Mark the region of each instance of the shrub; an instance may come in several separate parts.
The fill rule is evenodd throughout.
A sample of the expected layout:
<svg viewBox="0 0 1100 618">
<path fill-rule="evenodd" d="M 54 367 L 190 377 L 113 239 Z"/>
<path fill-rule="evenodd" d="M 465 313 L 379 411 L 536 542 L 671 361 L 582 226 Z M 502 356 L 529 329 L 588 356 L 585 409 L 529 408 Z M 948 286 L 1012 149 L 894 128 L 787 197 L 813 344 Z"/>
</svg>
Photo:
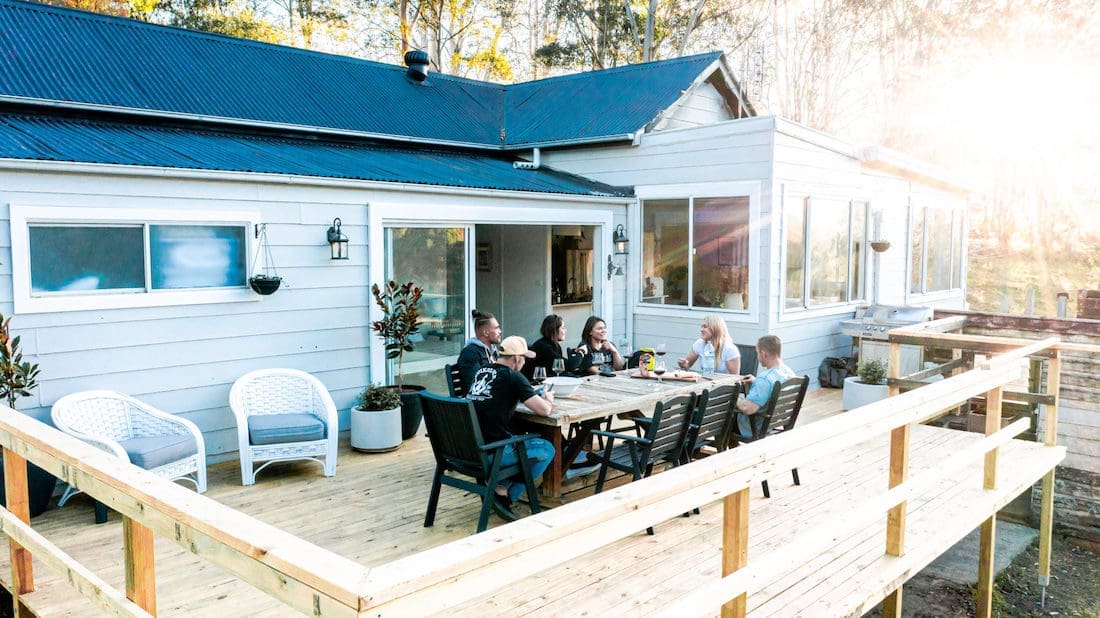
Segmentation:
<svg viewBox="0 0 1100 618">
<path fill-rule="evenodd" d="M 879 360 L 870 360 L 859 363 L 857 370 L 860 381 L 866 384 L 880 384 L 884 383 L 887 375 L 887 364 Z"/>
<path fill-rule="evenodd" d="M 400 407 L 401 403 L 400 397 L 398 393 L 395 389 L 372 384 L 367 386 L 359 396 L 357 405 L 357 409 L 364 410 L 372 410 L 376 411 L 387 410 Z"/>
</svg>

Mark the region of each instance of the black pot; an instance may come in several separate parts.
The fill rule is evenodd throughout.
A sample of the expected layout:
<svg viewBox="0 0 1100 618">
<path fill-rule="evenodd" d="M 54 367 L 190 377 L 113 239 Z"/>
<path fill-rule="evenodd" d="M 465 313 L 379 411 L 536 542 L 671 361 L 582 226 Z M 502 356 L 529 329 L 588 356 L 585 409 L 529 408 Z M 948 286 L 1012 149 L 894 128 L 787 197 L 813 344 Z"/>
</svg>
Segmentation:
<svg viewBox="0 0 1100 618">
<path fill-rule="evenodd" d="M 49 503 L 54 491 L 57 479 L 48 472 L 31 463 L 27 462 L 27 472 L 30 516 L 34 517 L 43 513 L 49 508 Z M 6 495 L 2 465 L 0 465 L 0 505 L 6 506 Z"/>
<path fill-rule="evenodd" d="M 402 439 L 405 440 L 414 437 L 422 422 L 423 414 L 419 393 L 425 389 L 425 386 L 413 385 L 403 385 L 399 395 L 401 399 Z"/>
<path fill-rule="evenodd" d="M 250 287 L 257 293 L 261 295 L 268 295 L 272 294 L 280 287 L 282 279 L 280 277 L 268 278 L 260 278 L 254 277 L 249 280 Z"/>
</svg>

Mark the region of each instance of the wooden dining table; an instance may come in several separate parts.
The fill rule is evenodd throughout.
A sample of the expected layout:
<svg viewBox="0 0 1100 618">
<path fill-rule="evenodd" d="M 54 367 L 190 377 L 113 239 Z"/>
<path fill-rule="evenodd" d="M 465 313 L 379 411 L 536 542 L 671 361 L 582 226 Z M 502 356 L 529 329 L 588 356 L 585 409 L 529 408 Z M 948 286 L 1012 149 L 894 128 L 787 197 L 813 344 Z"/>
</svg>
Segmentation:
<svg viewBox="0 0 1100 618">
<path fill-rule="evenodd" d="M 577 390 L 568 397 L 555 396 L 553 410 L 549 416 L 536 415 L 522 404 L 518 404 L 515 415 L 524 425 L 526 430 L 536 432 L 553 444 L 562 460 L 548 468 L 543 478 L 542 493 L 550 497 L 561 497 L 563 475 L 588 440 L 592 430 L 598 428 L 614 415 L 637 410 L 650 417 L 656 403 L 678 396 L 740 381 L 742 376 L 721 374 L 697 374 L 694 381 L 678 380 L 668 373 L 660 383 L 654 378 L 638 379 L 638 368 L 616 372 L 613 376 L 586 376 Z M 566 443 L 565 434 L 574 423 L 578 424 L 578 434 Z"/>
</svg>

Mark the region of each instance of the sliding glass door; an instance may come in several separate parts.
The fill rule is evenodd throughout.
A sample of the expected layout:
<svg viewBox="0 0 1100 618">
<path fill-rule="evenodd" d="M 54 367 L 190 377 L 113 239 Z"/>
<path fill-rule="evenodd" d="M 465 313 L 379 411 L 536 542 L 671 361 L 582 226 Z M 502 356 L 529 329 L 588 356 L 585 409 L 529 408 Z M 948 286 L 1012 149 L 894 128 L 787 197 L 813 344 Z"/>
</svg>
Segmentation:
<svg viewBox="0 0 1100 618">
<path fill-rule="evenodd" d="M 421 323 L 419 335 L 414 336 L 413 351 L 405 354 L 403 370 L 404 383 L 422 385 L 435 392 L 448 392 L 442 370 L 445 364 L 454 362 L 466 339 L 469 310 L 469 239 L 472 231 L 466 226 L 453 227 L 389 227 L 385 229 L 386 277 L 401 283 L 412 281 L 423 289 L 420 311 Z M 395 359 L 387 362 L 387 383 L 393 383 L 397 369 Z"/>
</svg>

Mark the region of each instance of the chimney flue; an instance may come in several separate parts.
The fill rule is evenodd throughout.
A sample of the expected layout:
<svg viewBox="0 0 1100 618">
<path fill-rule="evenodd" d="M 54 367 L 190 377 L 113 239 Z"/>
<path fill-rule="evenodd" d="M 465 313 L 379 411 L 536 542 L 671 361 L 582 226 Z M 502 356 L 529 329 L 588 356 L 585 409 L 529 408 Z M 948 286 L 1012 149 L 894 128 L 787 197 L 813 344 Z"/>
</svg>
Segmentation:
<svg viewBox="0 0 1100 618">
<path fill-rule="evenodd" d="M 430 61 L 428 53 L 422 50 L 410 50 L 404 54 L 404 61 L 407 67 L 406 75 L 411 79 L 417 82 L 422 82 L 426 80 L 428 73 L 428 66 Z"/>
</svg>

